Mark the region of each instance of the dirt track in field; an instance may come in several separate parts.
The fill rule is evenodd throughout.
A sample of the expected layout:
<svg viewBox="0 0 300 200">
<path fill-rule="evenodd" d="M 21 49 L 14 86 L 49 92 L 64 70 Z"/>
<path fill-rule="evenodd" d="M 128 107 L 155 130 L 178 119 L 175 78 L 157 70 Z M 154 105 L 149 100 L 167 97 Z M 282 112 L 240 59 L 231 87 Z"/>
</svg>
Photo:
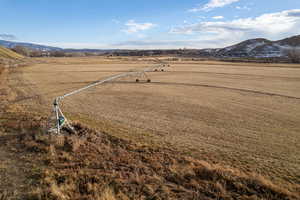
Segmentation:
<svg viewBox="0 0 300 200">
<path fill-rule="evenodd" d="M 182 150 L 194 156 L 240 168 L 246 171 L 255 171 L 271 177 L 277 180 L 283 180 L 300 184 L 300 69 L 300 65 L 270 64 L 258 64 L 184 61 L 171 63 L 171 67 L 165 72 L 154 72 L 147 75 L 152 79 L 152 83 L 134 83 L 135 78 L 119 80 L 87 91 L 64 100 L 62 108 L 65 113 L 73 119 L 78 119 L 123 138 L 158 145 L 168 145 Z M 10 86 L 22 96 L 11 104 L 23 104 L 28 110 L 49 113 L 53 99 L 96 80 L 134 69 L 141 69 L 154 64 L 148 60 L 142 60 L 95 58 L 72 58 L 52 59 L 40 59 L 41 63 L 12 71 L 9 82 Z"/>
</svg>

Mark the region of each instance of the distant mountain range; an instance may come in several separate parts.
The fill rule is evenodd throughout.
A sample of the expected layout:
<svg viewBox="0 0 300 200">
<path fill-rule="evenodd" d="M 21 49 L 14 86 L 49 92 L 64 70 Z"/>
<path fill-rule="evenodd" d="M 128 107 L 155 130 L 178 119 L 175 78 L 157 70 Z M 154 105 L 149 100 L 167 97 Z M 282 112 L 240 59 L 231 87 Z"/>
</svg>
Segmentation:
<svg viewBox="0 0 300 200">
<path fill-rule="evenodd" d="M 194 55 L 203 56 L 226 57 L 255 57 L 259 58 L 272 57 L 280 57 L 284 56 L 284 50 L 297 47 L 300 48 L 300 35 L 292 37 L 277 41 L 272 41 L 262 38 L 253 39 L 247 40 L 235 45 L 223 48 L 213 49 L 207 49 L 193 50 L 189 52 Z M 116 50 L 94 49 L 66 49 L 55 47 L 48 46 L 29 43 L 14 42 L 10 41 L 0 40 L 0 45 L 8 48 L 12 48 L 16 46 L 23 46 L 30 49 L 34 50 L 43 51 L 53 51 L 76 52 L 82 52 L 105 53 L 125 53 L 126 56 L 126 50 Z M 143 50 L 139 52 L 145 53 L 145 55 L 153 53 L 153 50 Z M 171 52 L 172 55 L 177 50 L 164 50 L 163 52 L 167 54 Z M 137 51 L 138 53 L 138 50 L 131 50 L 130 53 Z"/>
<path fill-rule="evenodd" d="M 295 48 L 299 48 L 300 50 L 300 35 L 296 36 L 277 41 L 272 41 L 262 38 L 253 39 L 244 41 L 238 44 L 224 48 L 218 49 L 206 49 L 200 50 L 200 54 L 203 54 L 208 56 L 225 57 L 255 57 L 259 58 L 274 57 L 280 57 L 284 56 L 284 51 L 288 49 Z"/>
<path fill-rule="evenodd" d="M 8 48 L 13 48 L 16 46 L 22 46 L 32 50 L 41 51 L 55 51 L 74 52 L 82 52 L 105 53 L 109 53 L 114 51 L 116 50 L 110 49 L 112 50 L 98 49 L 67 49 L 56 47 L 44 45 L 42 45 L 31 43 L 17 42 L 2 40 L 0 40 L 0 46 L 2 46 Z"/>
<path fill-rule="evenodd" d="M 10 41 L 0 40 L 0 45 L 5 47 L 8 48 L 14 48 L 16 46 L 22 46 L 33 50 L 44 51 L 60 51 L 64 49 L 56 47 L 55 47 L 43 45 L 40 45 L 31 43 L 15 42 Z"/>
</svg>

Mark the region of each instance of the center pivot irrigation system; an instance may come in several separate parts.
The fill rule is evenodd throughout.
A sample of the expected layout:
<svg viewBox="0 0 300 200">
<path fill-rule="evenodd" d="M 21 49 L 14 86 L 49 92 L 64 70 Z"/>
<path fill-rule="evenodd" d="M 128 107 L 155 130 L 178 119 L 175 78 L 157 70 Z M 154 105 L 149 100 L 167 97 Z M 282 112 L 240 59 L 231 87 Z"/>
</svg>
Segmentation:
<svg viewBox="0 0 300 200">
<path fill-rule="evenodd" d="M 105 79 L 99 80 L 88 85 L 84 87 L 55 98 L 53 105 L 55 116 L 55 127 L 50 129 L 49 132 L 53 132 L 59 134 L 60 134 L 62 128 L 65 126 L 69 127 L 74 133 L 76 131 L 75 130 L 70 123 L 66 118 L 61 109 L 60 106 L 61 103 L 64 98 L 69 97 L 78 93 L 101 84 L 107 83 L 117 79 L 128 77 L 137 77 L 146 78 L 146 82 L 151 82 L 151 81 L 146 74 L 146 72 L 151 72 L 164 71 L 165 66 L 166 67 L 170 67 L 170 65 L 164 62 L 158 60 L 156 61 L 160 63 L 159 64 L 155 66 L 147 68 L 141 71 L 132 71 L 112 76 Z M 135 82 L 139 82 L 142 81 L 138 78 L 136 78 Z"/>
</svg>

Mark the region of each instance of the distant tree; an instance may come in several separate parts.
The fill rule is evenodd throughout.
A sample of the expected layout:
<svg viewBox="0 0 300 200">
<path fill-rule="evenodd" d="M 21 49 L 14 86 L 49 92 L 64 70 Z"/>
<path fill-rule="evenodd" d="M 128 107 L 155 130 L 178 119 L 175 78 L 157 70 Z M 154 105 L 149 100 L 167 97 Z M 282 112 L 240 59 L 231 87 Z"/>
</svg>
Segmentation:
<svg viewBox="0 0 300 200">
<path fill-rule="evenodd" d="M 294 48 L 292 49 L 285 50 L 287 51 L 285 53 L 286 55 L 292 63 L 300 63 L 300 49 L 298 48 Z"/>
<path fill-rule="evenodd" d="M 55 57 L 65 57 L 66 56 L 65 52 L 61 51 L 54 51 L 50 53 L 50 56 Z"/>
<path fill-rule="evenodd" d="M 27 48 L 23 46 L 18 46 L 20 45 L 13 47 L 12 50 L 19 54 L 23 55 L 24 56 L 30 56 L 30 50 Z"/>
<path fill-rule="evenodd" d="M 30 56 L 33 57 L 42 57 L 43 56 L 43 52 L 41 51 L 32 51 L 31 53 L 30 51 Z"/>
<path fill-rule="evenodd" d="M 83 52 L 72 52 L 71 54 L 70 52 L 68 56 L 71 57 L 84 57 L 85 55 L 85 53 Z"/>
<path fill-rule="evenodd" d="M 85 54 L 84 52 L 85 56 L 94 56 L 99 55 L 97 53 L 93 52 L 85 52 Z"/>
</svg>

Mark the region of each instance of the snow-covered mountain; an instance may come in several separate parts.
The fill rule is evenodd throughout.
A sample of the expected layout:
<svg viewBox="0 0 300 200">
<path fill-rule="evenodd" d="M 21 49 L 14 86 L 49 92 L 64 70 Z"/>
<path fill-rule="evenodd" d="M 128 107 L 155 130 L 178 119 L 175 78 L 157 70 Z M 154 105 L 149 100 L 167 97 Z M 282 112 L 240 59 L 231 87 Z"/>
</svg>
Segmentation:
<svg viewBox="0 0 300 200">
<path fill-rule="evenodd" d="M 277 41 L 272 41 L 262 38 L 247 40 L 238 44 L 224 48 L 220 49 L 216 49 L 213 51 L 211 51 L 213 56 L 226 57 L 256 57 L 260 58 L 267 57 L 281 57 L 285 55 L 285 51 L 289 49 L 296 48 L 300 48 L 300 35 L 296 36 Z"/>
<path fill-rule="evenodd" d="M 8 48 L 12 48 L 16 46 L 22 46 L 33 50 L 44 51 L 58 51 L 62 50 L 61 48 L 49 46 L 36 44 L 31 43 L 15 42 L 10 41 L 0 40 L 0 45 L 5 47 Z"/>
</svg>

